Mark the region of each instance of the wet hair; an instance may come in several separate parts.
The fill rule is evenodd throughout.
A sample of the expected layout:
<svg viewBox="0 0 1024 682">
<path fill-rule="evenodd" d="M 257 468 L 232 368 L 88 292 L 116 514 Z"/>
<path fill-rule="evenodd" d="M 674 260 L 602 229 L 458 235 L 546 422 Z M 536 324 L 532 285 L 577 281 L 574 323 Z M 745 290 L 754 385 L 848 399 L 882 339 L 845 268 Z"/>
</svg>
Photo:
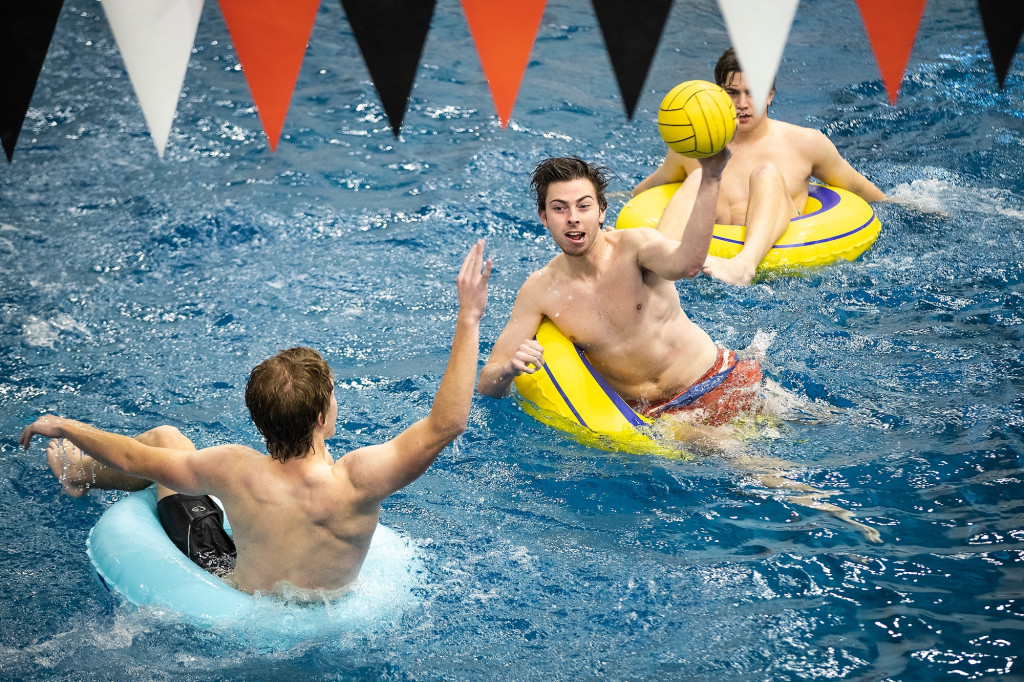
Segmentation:
<svg viewBox="0 0 1024 682">
<path fill-rule="evenodd" d="M 271 457 L 281 461 L 304 456 L 312 447 L 314 430 L 322 416 L 326 418 L 333 390 L 333 375 L 327 363 L 316 351 L 309 348 L 297 347 L 282 351 L 259 364 L 250 374 L 245 393 L 245 401 L 253 421 L 264 438 Z"/>
<path fill-rule="evenodd" d="M 727 84 L 731 73 L 742 73 L 742 69 L 734 48 L 728 48 L 721 56 L 716 64 L 714 72 L 715 81 L 719 86 L 724 88 Z M 774 79 L 771 90 L 774 92 L 776 88 Z"/>
<path fill-rule="evenodd" d="M 555 182 L 567 182 L 582 178 L 590 180 L 595 189 L 597 202 L 602 211 L 608 206 L 605 194 L 611 172 L 607 167 L 589 164 L 577 156 L 548 158 L 539 163 L 533 172 L 531 178 L 531 187 L 537 197 L 538 211 L 546 211 L 546 201 L 549 185 Z"/>
</svg>

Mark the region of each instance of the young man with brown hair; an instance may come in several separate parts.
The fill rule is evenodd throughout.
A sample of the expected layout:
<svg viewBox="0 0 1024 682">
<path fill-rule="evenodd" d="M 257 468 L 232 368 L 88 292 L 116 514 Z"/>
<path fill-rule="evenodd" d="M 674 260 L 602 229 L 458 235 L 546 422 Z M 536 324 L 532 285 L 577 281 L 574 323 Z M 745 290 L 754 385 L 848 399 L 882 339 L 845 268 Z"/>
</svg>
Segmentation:
<svg viewBox="0 0 1024 682">
<path fill-rule="evenodd" d="M 302 347 L 284 351 L 260 364 L 251 374 L 245 397 L 254 422 L 265 437 L 270 457 L 244 445 L 222 445 L 199 450 L 173 426 L 158 427 L 135 438 L 109 433 L 75 421 L 46 415 L 24 429 L 20 442 L 27 450 L 34 434 L 52 438 L 47 453 L 51 468 L 69 494 L 80 497 L 91 488 L 139 490 L 156 481 L 159 500 L 169 524 L 169 536 L 211 533 L 210 545 L 196 552 L 200 564 L 246 592 L 302 594 L 306 590 L 340 590 L 356 578 L 370 545 L 383 500 L 424 473 L 443 449 L 466 429 L 476 376 L 479 326 L 486 304 L 491 262 L 484 260 L 482 240 L 471 248 L 457 278 L 459 309 L 449 361 L 429 415 L 389 441 L 348 452 L 335 461 L 326 450 L 325 441 L 334 436 L 338 410 L 331 371 L 317 352 Z M 207 495 L 217 496 L 230 520 L 238 558 L 232 557 L 231 539 L 211 528 L 209 515 L 189 515 L 195 505 L 214 505 Z"/>
<path fill-rule="evenodd" d="M 677 191 L 663 213 L 658 229 L 604 230 L 606 170 L 575 157 L 547 159 L 536 166 L 531 182 L 537 196 L 539 218 L 561 251 L 522 284 L 507 321 L 476 384 L 478 392 L 493 397 L 505 396 L 517 374 L 537 372 L 543 365 L 543 349 L 534 336 L 546 316 L 582 351 L 611 388 L 635 410 L 652 417 L 675 416 L 674 433 L 678 439 L 709 450 L 720 450 L 724 441 L 718 428 L 742 413 L 759 410 L 764 379 L 758 362 L 716 345 L 705 331 L 689 319 L 682 309 L 674 281 L 699 275 L 708 252 L 722 177 L 732 154 L 728 149 L 700 162 L 695 199 Z M 859 529 L 871 542 L 880 540 L 878 531 L 854 520 L 851 512 L 821 500 L 823 492 L 786 478 L 778 467 L 749 456 L 740 461 L 766 486 L 804 493 L 791 501 L 831 513 Z M 666 232 L 682 235 L 678 242 L 665 236 Z"/>
<path fill-rule="evenodd" d="M 790 219 L 802 214 L 808 195 L 808 181 L 812 176 L 827 184 L 849 190 L 869 202 L 886 200 L 885 194 L 858 172 L 841 156 L 833 143 L 820 131 L 770 119 L 767 111 L 776 90 L 771 89 L 765 109 L 756 112 L 747 82 L 732 48 L 720 57 L 715 69 L 716 81 L 731 97 L 737 112 L 737 131 L 731 143 L 732 159 L 723 175 L 714 222 L 746 226 L 745 244 L 740 253 L 730 260 L 709 256 L 702 269 L 707 275 L 738 285 L 749 285 L 760 262 L 788 228 Z M 699 184 L 700 164 L 668 148 L 661 166 L 633 189 L 634 195 L 657 185 L 685 181 L 680 190 L 692 204 Z M 679 239 L 679 231 L 663 231 L 667 237 Z M 680 208 L 684 219 L 687 208 L 681 202 Z M 676 223 L 678 228 L 685 226 L 685 219 Z"/>
</svg>

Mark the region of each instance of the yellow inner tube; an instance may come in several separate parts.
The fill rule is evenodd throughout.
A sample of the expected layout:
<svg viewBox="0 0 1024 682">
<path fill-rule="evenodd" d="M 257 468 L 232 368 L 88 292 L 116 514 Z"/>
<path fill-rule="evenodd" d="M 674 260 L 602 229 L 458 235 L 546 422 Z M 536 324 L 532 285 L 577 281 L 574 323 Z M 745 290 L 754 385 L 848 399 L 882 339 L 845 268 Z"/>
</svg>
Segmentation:
<svg viewBox="0 0 1024 682">
<path fill-rule="evenodd" d="M 546 317 L 535 335 L 544 350 L 544 365 L 532 374 L 520 374 L 514 381 L 524 411 L 541 422 L 570 434 L 583 444 L 608 450 L 678 456 L 687 454 L 653 435 L 650 420 L 631 409 L 602 378 L 583 353 Z M 787 231 L 762 262 L 761 267 L 773 268 L 827 264 L 841 258 L 854 261 L 877 240 L 881 226 L 872 208 L 854 193 L 828 186 L 811 184 L 804 214 L 792 220 Z M 663 209 L 681 182 L 652 188 L 635 197 L 622 208 L 615 227 L 656 227 Z M 744 226 L 716 225 L 709 253 L 726 258 L 735 256 L 743 246 L 745 230 Z"/>
<path fill-rule="evenodd" d="M 880 233 L 881 225 L 871 206 L 854 193 L 834 187 L 813 183 L 809 185 L 808 198 L 803 214 L 791 220 L 789 228 L 763 259 L 759 267 L 768 269 L 785 267 L 826 265 L 840 259 L 855 260 L 872 245 Z M 681 183 L 672 183 L 651 188 L 632 198 L 619 212 L 615 228 L 650 227 L 655 228 L 666 205 Z M 745 225 L 715 225 L 709 251 L 710 255 L 727 258 L 737 255 L 745 243 Z"/>
<path fill-rule="evenodd" d="M 570 434 L 583 444 L 607 450 L 679 456 L 684 453 L 652 438 L 647 427 L 652 421 L 636 413 L 605 381 L 589 362 L 582 350 L 575 346 L 549 319 L 544 318 L 535 337 L 544 349 L 544 365 L 532 374 L 522 374 L 513 379 L 524 411 L 539 421 Z"/>
</svg>

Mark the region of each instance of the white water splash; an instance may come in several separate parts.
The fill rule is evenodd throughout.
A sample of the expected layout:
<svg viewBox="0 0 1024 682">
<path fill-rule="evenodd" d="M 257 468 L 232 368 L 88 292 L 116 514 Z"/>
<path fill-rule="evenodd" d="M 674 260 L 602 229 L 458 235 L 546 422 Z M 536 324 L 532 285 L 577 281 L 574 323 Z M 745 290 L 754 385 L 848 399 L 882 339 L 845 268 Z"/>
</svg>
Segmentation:
<svg viewBox="0 0 1024 682">
<path fill-rule="evenodd" d="M 41 347 L 55 348 L 55 344 L 63 334 L 68 332 L 82 334 L 87 338 L 91 336 L 84 325 L 65 313 L 60 313 L 49 319 L 45 319 L 31 315 L 22 327 L 22 331 L 27 344 L 32 346 Z"/>
<path fill-rule="evenodd" d="M 1024 210 L 1016 207 L 1021 205 L 1021 200 L 1006 190 L 994 188 L 975 188 L 966 183 L 947 179 L 927 178 L 897 185 L 889 194 L 889 199 L 921 212 L 945 215 L 961 212 L 969 212 L 980 215 L 1007 217 L 1016 220 L 1024 220 Z"/>
</svg>

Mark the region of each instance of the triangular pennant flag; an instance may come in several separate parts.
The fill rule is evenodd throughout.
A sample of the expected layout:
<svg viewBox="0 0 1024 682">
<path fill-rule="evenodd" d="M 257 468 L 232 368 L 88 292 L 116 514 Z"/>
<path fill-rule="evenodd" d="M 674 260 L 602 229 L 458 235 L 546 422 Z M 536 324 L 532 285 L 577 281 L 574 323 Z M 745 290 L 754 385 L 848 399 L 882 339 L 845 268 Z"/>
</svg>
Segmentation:
<svg viewBox="0 0 1024 682">
<path fill-rule="evenodd" d="M 219 0 L 222 11 L 272 150 L 276 149 L 318 10 L 320 0 Z"/>
<path fill-rule="evenodd" d="M 462 6 L 503 128 L 507 126 L 540 24 L 547 0 L 521 0 L 507 4 L 490 0 L 462 0 Z"/>
<path fill-rule="evenodd" d="M 1001 0 L 978 0 L 978 5 L 1000 89 L 1004 86 L 1005 77 L 1024 33 L 1024 2 Z"/>
<path fill-rule="evenodd" d="M 159 156 L 163 156 L 184 80 L 203 5 L 203 0 L 178 0 L 174 2 L 160 2 L 133 0 L 103 0 L 102 5 L 123 58 Z"/>
<path fill-rule="evenodd" d="M 10 163 L 41 69 L 43 65 L 64 0 L 32 0 L 28 2 L 8 2 L 0 11 L 0 141 Z"/>
<path fill-rule="evenodd" d="M 927 0 L 901 0 L 897 2 L 890 0 L 858 0 L 861 15 L 886 88 L 890 104 L 895 104 L 903 77 L 910 57 L 920 22 Z"/>
<path fill-rule="evenodd" d="M 395 137 L 399 135 L 409 97 L 437 0 L 340 0 L 345 12 Z"/>
<path fill-rule="evenodd" d="M 766 108 L 799 0 L 719 0 L 719 5 L 733 46 L 750 90 L 754 104 L 759 112 Z"/>
<path fill-rule="evenodd" d="M 672 0 L 648 0 L 639 7 L 634 3 L 617 0 L 591 0 L 599 23 L 626 110 L 627 118 L 631 120 L 668 16 Z"/>
</svg>

